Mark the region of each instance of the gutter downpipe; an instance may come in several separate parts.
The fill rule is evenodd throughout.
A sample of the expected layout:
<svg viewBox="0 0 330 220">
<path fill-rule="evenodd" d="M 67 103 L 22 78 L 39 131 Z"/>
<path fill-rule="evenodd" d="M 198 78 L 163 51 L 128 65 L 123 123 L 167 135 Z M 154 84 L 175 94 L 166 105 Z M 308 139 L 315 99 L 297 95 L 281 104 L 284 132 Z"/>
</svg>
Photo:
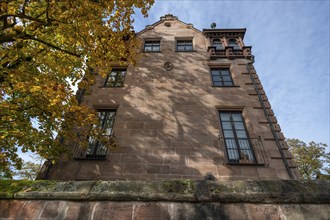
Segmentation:
<svg viewBox="0 0 330 220">
<path fill-rule="evenodd" d="M 294 179 L 294 177 L 290 168 L 287 160 L 282 149 L 282 144 L 279 139 L 277 135 L 274 127 L 272 122 L 271 121 L 268 113 L 257 85 L 254 78 L 251 73 L 250 68 L 254 62 L 254 56 L 251 56 L 251 58 L 249 62 L 246 65 L 250 78 L 257 93 L 259 101 L 261 105 L 265 115 L 268 123 L 271 129 L 271 131 L 274 137 L 279 151 L 283 161 L 286 169 L 290 178 L 290 179 Z"/>
</svg>

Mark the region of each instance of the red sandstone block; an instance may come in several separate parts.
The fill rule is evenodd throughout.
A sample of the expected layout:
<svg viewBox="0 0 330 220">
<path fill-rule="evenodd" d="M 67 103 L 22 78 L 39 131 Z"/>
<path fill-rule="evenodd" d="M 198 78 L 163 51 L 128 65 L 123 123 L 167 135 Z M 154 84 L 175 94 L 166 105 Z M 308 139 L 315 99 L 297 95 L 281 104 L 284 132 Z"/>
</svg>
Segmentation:
<svg viewBox="0 0 330 220">
<path fill-rule="evenodd" d="M 186 164 L 186 158 L 185 156 L 175 155 L 165 155 L 164 158 L 164 164 Z"/>
<path fill-rule="evenodd" d="M 171 218 L 170 213 L 166 204 L 165 205 L 153 203 L 149 203 L 147 204 L 139 204 L 135 207 L 133 216 L 132 220 L 170 220 Z"/>
<path fill-rule="evenodd" d="M 146 165 L 144 164 L 137 164 L 131 163 L 133 164 L 125 164 L 124 168 L 124 172 L 126 173 L 133 174 L 145 174 L 146 172 Z"/>
<path fill-rule="evenodd" d="M 141 156 L 139 155 L 122 155 L 121 158 L 121 162 L 124 163 L 141 163 Z"/>
<path fill-rule="evenodd" d="M 163 157 L 159 155 L 155 155 L 149 154 L 147 155 L 141 155 L 141 157 L 142 163 L 153 164 L 163 164 Z"/>
<path fill-rule="evenodd" d="M 163 148 L 158 148 L 154 149 L 154 154 L 157 155 L 170 155 L 172 156 L 176 154 L 175 148 L 169 147 L 166 148 L 162 147 Z"/>
<path fill-rule="evenodd" d="M 113 132 L 114 136 L 115 134 L 116 140 L 120 137 L 125 137 L 129 135 L 129 130 L 125 129 L 122 129 L 114 128 L 114 134 Z"/>
<path fill-rule="evenodd" d="M 109 162 L 116 163 L 120 163 L 121 159 L 121 157 L 119 153 L 119 148 L 115 148 L 117 149 L 112 150 L 108 155 L 107 161 L 104 161 L 104 163 Z"/>
<path fill-rule="evenodd" d="M 273 168 L 267 167 L 268 168 L 261 167 L 256 168 L 258 169 L 259 174 L 260 178 L 265 179 L 278 179 L 277 172 L 277 170 Z"/>
<path fill-rule="evenodd" d="M 68 202 L 67 207 L 66 215 L 64 219 L 67 220 L 73 220 L 80 219 L 84 220 L 85 219 L 92 219 L 93 214 L 93 209 L 97 202 L 87 202 L 83 203 L 79 202 Z"/>
<path fill-rule="evenodd" d="M 168 165 L 147 165 L 147 173 L 150 174 L 168 174 L 170 171 L 170 166 Z"/>
<path fill-rule="evenodd" d="M 222 204 L 222 208 L 223 212 L 221 214 L 221 219 L 236 220 L 251 219 L 249 215 L 248 214 L 248 208 L 244 205 L 246 204 Z M 263 218 L 261 219 L 265 219 L 267 218 Z M 256 220 L 258 220 L 257 218 Z"/>
<path fill-rule="evenodd" d="M 157 174 L 156 177 L 157 180 L 161 180 L 176 179 L 182 179 L 182 175 L 168 174 Z"/>
<path fill-rule="evenodd" d="M 133 205 L 128 203 L 120 203 L 105 201 L 101 202 L 97 202 L 94 213 L 93 218 L 93 219 L 104 220 L 130 220 L 132 219 L 132 215 Z"/>
<path fill-rule="evenodd" d="M 256 166 L 245 166 L 242 171 L 242 175 L 243 175 L 248 178 L 253 177 L 259 177 L 259 174 Z"/>
<path fill-rule="evenodd" d="M 281 168 L 279 169 L 285 168 L 284 162 L 283 162 L 282 158 L 277 158 L 279 159 L 270 159 L 269 162 L 269 167 L 276 168 Z"/>
<path fill-rule="evenodd" d="M 217 166 L 213 165 L 196 165 L 192 167 L 196 168 L 194 170 L 194 175 L 204 175 L 208 174 L 217 175 Z"/>
<path fill-rule="evenodd" d="M 182 179 L 198 180 L 204 180 L 205 176 L 203 175 L 182 175 Z"/>
<path fill-rule="evenodd" d="M 65 201 L 46 201 L 43 207 L 42 211 L 41 218 L 50 219 L 54 218 L 52 219 L 58 218 L 62 214 L 64 207 L 65 206 L 67 205 Z"/>
<path fill-rule="evenodd" d="M 193 175 L 194 173 L 195 168 L 193 168 L 181 165 L 182 164 L 177 165 L 173 164 L 171 166 L 171 174 L 175 174 L 188 175 Z"/>
<path fill-rule="evenodd" d="M 142 129 L 144 128 L 144 124 L 143 122 L 135 121 L 128 121 L 126 125 L 126 128 L 129 129 Z"/>
<path fill-rule="evenodd" d="M 283 169 L 277 169 L 277 174 L 280 179 L 290 179 L 289 174 L 288 176 L 288 172 L 285 168 Z"/>
<path fill-rule="evenodd" d="M 274 205 L 262 204 L 245 204 L 245 206 L 249 211 L 252 219 L 258 220 L 259 219 L 276 220 L 281 219 L 280 215 L 279 214 L 278 206 Z"/>
<path fill-rule="evenodd" d="M 210 158 L 199 156 L 188 156 L 189 160 L 188 164 L 191 165 L 197 166 L 200 165 L 213 165 L 214 163 L 212 159 Z"/>
<path fill-rule="evenodd" d="M 17 218 L 19 215 L 25 203 L 25 201 L 17 200 L 0 200 L 0 218 Z"/>
<path fill-rule="evenodd" d="M 141 180 L 146 181 L 152 181 L 157 179 L 157 174 L 146 174 L 142 175 L 139 176 L 141 176 Z"/>
<path fill-rule="evenodd" d="M 198 148 L 184 147 L 186 148 L 177 148 L 176 151 L 177 149 L 177 154 L 182 155 L 200 156 L 203 154 L 200 153 L 200 149 Z"/>
<path fill-rule="evenodd" d="M 20 218 L 35 219 L 37 218 L 42 210 L 42 208 L 45 203 L 45 201 L 26 201 L 19 215 Z"/>
<path fill-rule="evenodd" d="M 217 167 L 218 175 L 221 176 L 241 176 L 242 174 L 242 166 L 238 165 L 237 166 L 223 165 L 218 165 Z"/>
<path fill-rule="evenodd" d="M 132 129 L 134 130 L 130 130 L 130 136 L 143 136 L 144 138 L 145 134 L 145 131 L 140 129 Z"/>
<path fill-rule="evenodd" d="M 162 129 L 163 127 L 163 123 L 161 122 L 144 122 L 144 128 L 147 129 Z"/>
</svg>

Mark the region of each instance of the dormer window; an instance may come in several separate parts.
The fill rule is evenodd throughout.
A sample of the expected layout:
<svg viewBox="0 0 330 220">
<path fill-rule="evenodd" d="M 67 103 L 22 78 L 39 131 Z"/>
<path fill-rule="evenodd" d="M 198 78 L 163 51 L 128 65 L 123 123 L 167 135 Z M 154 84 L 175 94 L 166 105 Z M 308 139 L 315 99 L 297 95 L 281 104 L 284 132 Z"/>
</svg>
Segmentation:
<svg viewBox="0 0 330 220">
<path fill-rule="evenodd" d="M 220 39 L 214 39 L 212 43 L 212 46 L 215 47 L 216 50 L 223 50 L 224 48 L 222 43 Z"/>
<path fill-rule="evenodd" d="M 234 50 L 240 50 L 241 49 L 239 45 L 238 44 L 238 43 L 236 39 L 229 39 L 228 44 L 228 46 L 233 47 Z"/>
</svg>

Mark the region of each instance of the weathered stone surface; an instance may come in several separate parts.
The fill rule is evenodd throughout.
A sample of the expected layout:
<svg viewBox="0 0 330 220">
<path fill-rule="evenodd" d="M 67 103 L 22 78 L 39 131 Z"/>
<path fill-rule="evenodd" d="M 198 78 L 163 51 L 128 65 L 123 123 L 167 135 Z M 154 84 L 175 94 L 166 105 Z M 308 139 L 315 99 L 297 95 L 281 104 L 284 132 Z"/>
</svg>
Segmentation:
<svg viewBox="0 0 330 220">
<path fill-rule="evenodd" d="M 72 181 L 68 182 L 38 181 L 32 182 L 24 181 L 24 185 L 18 181 L 0 181 L 0 188 L 1 190 L 0 199 L 10 199 L 8 198 L 35 200 L 41 199 L 70 200 L 79 200 L 83 201 L 90 200 L 133 201 L 162 201 L 185 202 L 219 202 L 223 203 L 240 202 L 263 203 L 292 203 L 296 204 L 307 203 L 330 203 L 330 180 L 310 181 L 287 180 L 269 181 L 262 181 L 258 180 L 252 181 L 220 181 L 198 180 L 161 180 L 148 182 L 138 181 Z"/>
<path fill-rule="evenodd" d="M 58 219 L 69 220 L 74 219 L 85 220 L 98 220 L 102 219 L 125 220 L 198 220 L 204 219 L 211 220 L 262 220 L 266 219 L 273 220 L 283 219 L 288 220 L 326 220 L 330 219 L 330 204 L 269 204 L 247 203 L 209 203 L 169 202 L 127 202 L 105 201 L 69 201 L 47 200 L 33 200 L 29 201 L 21 200 L 2 200 L 0 208 L 0 219 L 6 220 L 23 219 L 35 219 L 39 220 L 50 219 Z M 36 209 L 27 209 L 23 213 L 24 208 L 28 205 L 32 206 Z M 9 205 L 16 204 L 17 210 Z"/>
</svg>

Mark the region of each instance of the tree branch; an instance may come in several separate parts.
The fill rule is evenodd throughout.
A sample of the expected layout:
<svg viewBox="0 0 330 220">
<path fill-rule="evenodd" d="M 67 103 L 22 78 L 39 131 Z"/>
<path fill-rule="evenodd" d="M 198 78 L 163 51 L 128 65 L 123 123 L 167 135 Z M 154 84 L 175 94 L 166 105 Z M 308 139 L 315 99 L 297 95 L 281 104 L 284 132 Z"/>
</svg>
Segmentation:
<svg viewBox="0 0 330 220">
<path fill-rule="evenodd" d="M 18 39 L 34 40 L 54 49 L 70 55 L 80 58 L 81 56 L 81 54 L 77 54 L 73 52 L 60 48 L 60 47 L 53 44 L 40 39 L 34 37 L 34 36 L 26 34 L 27 33 L 18 33 L 20 34 L 16 34 L 6 35 L 0 36 L 0 43 L 13 42 L 15 42 L 17 38 Z"/>
<path fill-rule="evenodd" d="M 30 39 L 41 43 L 54 49 L 70 55 L 74 56 L 78 58 L 82 57 L 81 56 L 80 54 L 77 54 L 61 48 L 55 45 L 50 43 L 34 37 L 29 35 L 28 34 L 28 38 L 26 39 Z"/>
</svg>

